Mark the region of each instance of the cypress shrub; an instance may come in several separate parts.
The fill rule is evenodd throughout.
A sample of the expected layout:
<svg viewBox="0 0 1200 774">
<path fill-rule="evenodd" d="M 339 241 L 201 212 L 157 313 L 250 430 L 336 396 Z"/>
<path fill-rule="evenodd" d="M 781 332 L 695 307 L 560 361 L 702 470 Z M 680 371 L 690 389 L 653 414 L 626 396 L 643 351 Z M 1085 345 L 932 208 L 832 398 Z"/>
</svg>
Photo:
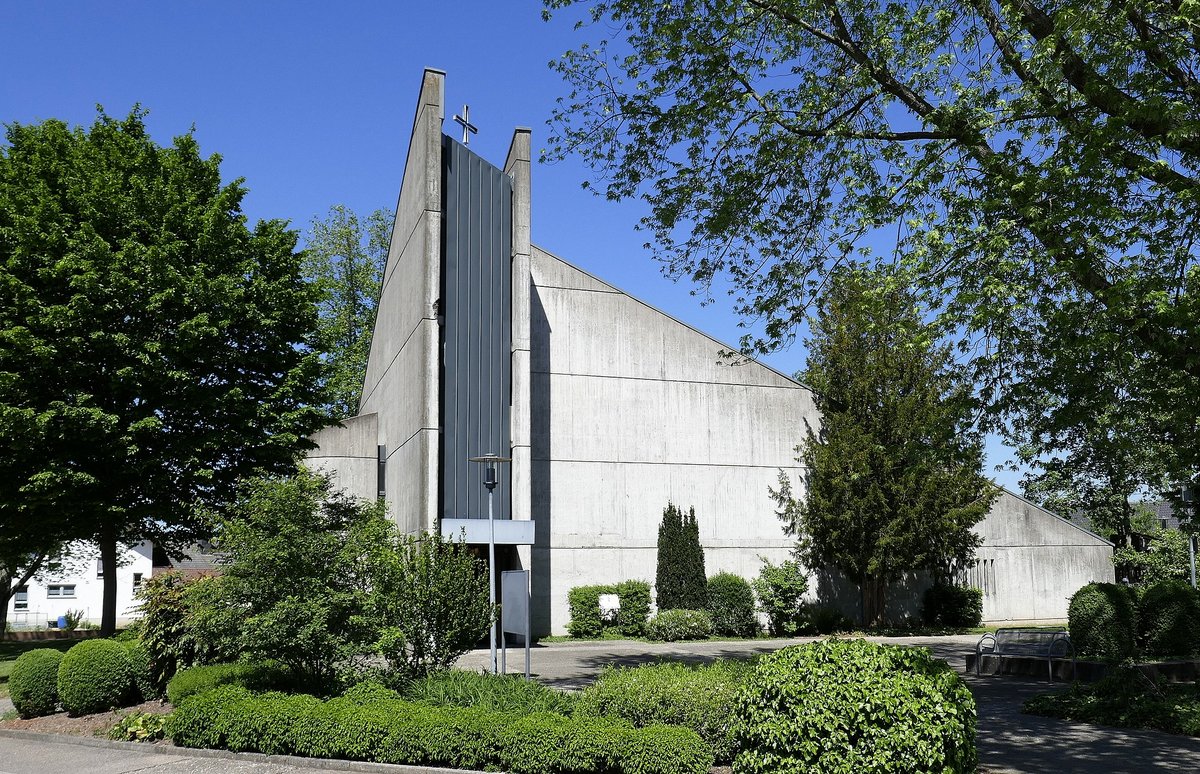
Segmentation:
<svg viewBox="0 0 1200 774">
<path fill-rule="evenodd" d="M 618 584 L 615 590 L 619 598 L 619 608 L 616 619 L 616 625 L 621 634 L 627 636 L 639 636 L 644 635 L 650 610 L 651 595 L 650 584 L 644 581 L 632 580 Z"/>
<path fill-rule="evenodd" d="M 1187 583 L 1179 580 L 1165 580 L 1148 587 L 1141 598 L 1139 624 L 1144 639 L 1146 655 L 1154 657 L 1191 657 L 1200 653 L 1200 594 Z"/>
<path fill-rule="evenodd" d="M 862 772 L 908 774 L 912 772 L 966 773 L 976 771 L 976 705 L 968 688 L 947 664 L 932 657 L 925 649 L 875 645 L 862 640 L 828 640 L 812 644 L 788 647 L 760 659 L 739 700 L 734 729 L 738 749 L 732 770 L 747 774 L 783 772 Z"/>
<path fill-rule="evenodd" d="M 979 626 L 982 620 L 982 591 L 974 587 L 963 587 L 942 583 L 936 583 L 925 591 L 923 597 L 922 616 L 925 624 L 933 627 L 968 628 Z"/>
<path fill-rule="evenodd" d="M 757 634 L 759 627 L 755 612 L 755 603 L 753 591 L 748 581 L 732 573 L 720 573 L 708 579 L 707 585 L 708 611 L 712 620 L 714 634 L 720 636 L 751 637 Z"/>
<path fill-rule="evenodd" d="M 57 683 L 60 700 L 64 709 L 72 716 L 91 714 L 122 706 L 135 697 L 134 670 L 127 651 L 123 644 L 105 639 L 82 641 L 71 648 L 64 656 L 58 670 Z"/>
<path fill-rule="evenodd" d="M 668 504 L 658 531 L 656 585 L 656 602 L 659 610 L 677 609 L 702 610 L 707 607 L 707 589 L 704 556 L 700 543 L 698 525 L 693 507 L 686 514 L 672 503 Z"/>
<path fill-rule="evenodd" d="M 570 636 L 578 638 L 598 638 L 603 634 L 604 624 L 598 600 L 602 594 L 617 593 L 617 587 L 609 585 L 578 586 L 570 590 L 568 600 L 571 618 L 567 628 Z"/>
<path fill-rule="evenodd" d="M 1071 640 L 1081 657 L 1117 662 L 1134 655 L 1136 643 L 1137 621 L 1133 594 L 1126 587 L 1111 583 L 1091 583 L 1079 589 L 1071 598 L 1068 610 L 1068 626 Z"/>
<path fill-rule="evenodd" d="M 47 648 L 40 648 L 25 652 L 15 660 L 9 679 L 9 687 L 11 699 L 15 708 L 22 718 L 30 718 L 52 714 L 56 711 L 59 699 L 57 687 L 58 670 L 64 654 L 56 650 Z"/>
</svg>

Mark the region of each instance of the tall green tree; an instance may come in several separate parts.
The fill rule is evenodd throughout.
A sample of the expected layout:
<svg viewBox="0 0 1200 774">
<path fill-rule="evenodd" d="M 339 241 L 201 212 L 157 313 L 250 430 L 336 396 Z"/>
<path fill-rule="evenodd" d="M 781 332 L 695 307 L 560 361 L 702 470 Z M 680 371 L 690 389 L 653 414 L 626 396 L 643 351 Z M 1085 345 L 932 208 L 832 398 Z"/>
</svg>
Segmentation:
<svg viewBox="0 0 1200 774">
<path fill-rule="evenodd" d="M 230 502 L 236 482 L 252 472 L 290 469 L 310 434 L 326 421 L 320 410 L 321 363 L 311 346 L 316 323 L 315 292 L 302 275 L 295 234 L 281 221 L 261 221 L 251 230 L 241 209 L 243 182 L 222 183 L 218 156 L 203 157 L 191 133 L 162 148 L 147 135 L 143 111 L 136 107 L 124 120 L 100 112 L 90 129 L 72 128 L 59 121 L 8 126 L 0 155 L 0 532 L 97 541 L 104 567 L 117 567 L 117 545 L 145 539 L 176 546 L 209 529 L 196 506 Z M 102 631 L 112 633 L 116 614 L 116 572 L 105 572 Z"/>
<path fill-rule="evenodd" d="M 773 491 L 788 532 L 798 537 L 797 555 L 810 567 L 836 567 L 863 590 L 863 624 L 874 625 L 883 621 L 887 587 L 911 573 L 923 570 L 944 581 L 972 563 L 979 539 L 971 529 L 986 513 L 997 492 L 983 475 L 983 438 L 973 426 L 970 383 L 953 361 L 951 351 L 938 340 L 938 329 L 923 319 L 926 312 L 902 271 L 835 270 L 812 325 L 808 363 L 803 378 L 814 390 L 821 415 L 820 428 L 811 428 L 798 457 L 806 468 L 804 499 L 793 499 L 789 480 L 781 474 L 779 491 Z"/>
<path fill-rule="evenodd" d="M 986 397 L 1011 413 L 1026 410 L 1013 384 L 1061 390 L 1070 401 L 1089 401 L 1095 392 L 1078 367 L 1121 352 L 1129 355 L 1131 384 L 1155 407 L 1139 419 L 1176 448 L 1181 473 L 1200 469 L 1200 423 L 1192 396 L 1200 389 L 1200 269 L 1196 263 L 1200 227 L 1200 45 L 1192 3 L 1070 0 L 680 0 L 598 0 L 582 12 L 582 25 L 598 37 L 554 62 L 570 88 L 553 115 L 548 157 L 580 154 L 597 173 L 595 184 L 610 199 L 643 196 L 651 208 L 644 224 L 667 271 L 702 285 L 732 283 L 744 314 L 765 320 L 763 332 L 742 342 L 748 350 L 768 351 L 789 342 L 831 270 L 864 251 L 902 255 L 961 331 Z M 577 0 L 547 0 L 548 13 L 575 14 Z"/>
<path fill-rule="evenodd" d="M 305 241 L 305 271 L 320 293 L 318 304 L 319 318 L 315 345 L 327 366 L 325 381 L 328 393 L 328 409 L 332 419 L 339 420 L 357 414 L 364 381 L 374 323 L 391 236 L 394 216 L 381 208 L 362 218 L 343 205 L 334 205 L 324 219 L 314 218 Z"/>
<path fill-rule="evenodd" d="M 664 510 L 658 533 L 656 573 L 656 604 L 659 610 L 675 609 L 704 610 L 707 606 L 707 583 L 703 550 L 699 537 L 699 530 L 694 507 L 685 512 L 670 501 Z"/>
</svg>

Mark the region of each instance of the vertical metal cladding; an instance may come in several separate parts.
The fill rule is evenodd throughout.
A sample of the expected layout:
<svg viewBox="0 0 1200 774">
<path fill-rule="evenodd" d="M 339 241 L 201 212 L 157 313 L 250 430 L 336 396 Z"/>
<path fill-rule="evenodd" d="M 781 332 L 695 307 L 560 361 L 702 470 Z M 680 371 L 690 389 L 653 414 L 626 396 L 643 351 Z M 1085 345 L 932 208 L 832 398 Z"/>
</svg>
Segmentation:
<svg viewBox="0 0 1200 774">
<path fill-rule="evenodd" d="M 443 318 L 442 335 L 440 512 L 444 518 L 487 518 L 487 505 L 483 466 L 467 462 L 469 457 L 492 453 L 510 457 L 511 355 L 511 227 L 512 187 L 510 177 L 448 136 L 442 136 L 443 220 L 441 311 Z M 496 518 L 511 518 L 511 465 L 501 465 L 495 503 Z"/>
</svg>

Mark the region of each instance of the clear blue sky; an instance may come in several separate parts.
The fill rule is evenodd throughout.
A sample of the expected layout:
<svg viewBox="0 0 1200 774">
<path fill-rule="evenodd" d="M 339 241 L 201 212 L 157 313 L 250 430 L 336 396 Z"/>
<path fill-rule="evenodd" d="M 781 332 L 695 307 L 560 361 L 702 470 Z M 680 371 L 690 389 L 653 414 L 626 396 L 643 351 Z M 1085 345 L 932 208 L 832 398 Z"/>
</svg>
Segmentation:
<svg viewBox="0 0 1200 774">
<path fill-rule="evenodd" d="M 244 177 L 250 192 L 243 206 L 251 219 L 283 217 L 302 230 L 338 202 L 360 212 L 395 206 L 422 68 L 428 66 L 446 70 L 447 131 L 456 135 L 450 118 L 465 102 L 481 132 L 470 140 L 473 150 L 497 163 L 503 161 L 514 126 L 531 126 L 536 157 L 547 132 L 545 122 L 564 86 L 546 63 L 584 39 L 566 16 L 542 22 L 540 0 L 461 0 L 457 2 L 329 2 L 107 1 L 9 2 L 0 4 L 0 123 L 30 123 L 54 117 L 72 124 L 91 124 L 98 103 L 111 115 L 123 117 L 136 102 L 149 110 L 148 127 L 161 144 L 194 126 L 203 153 L 220 153 L 226 178 Z M 645 211 L 640 202 L 613 204 L 580 190 L 588 171 L 575 162 L 534 166 L 533 175 L 533 242 L 732 345 L 743 332 L 726 301 L 702 307 L 689 284 L 664 279 L 633 226 Z M 805 365 L 802 344 L 765 359 L 784 373 L 795 373 Z M 1010 457 L 996 439 L 989 439 L 991 465 Z M 1018 476 L 1003 471 L 996 480 L 1014 490 Z"/>
</svg>

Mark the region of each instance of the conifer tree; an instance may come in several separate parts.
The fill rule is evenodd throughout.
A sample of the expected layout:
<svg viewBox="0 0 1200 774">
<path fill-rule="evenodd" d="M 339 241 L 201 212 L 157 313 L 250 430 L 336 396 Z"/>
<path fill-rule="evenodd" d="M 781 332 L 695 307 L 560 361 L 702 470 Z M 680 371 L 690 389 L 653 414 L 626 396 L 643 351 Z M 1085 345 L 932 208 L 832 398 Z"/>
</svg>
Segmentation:
<svg viewBox="0 0 1200 774">
<path fill-rule="evenodd" d="M 669 501 L 659 528 L 656 579 L 656 603 L 659 610 L 678 609 L 703 610 L 707 605 L 707 584 L 703 551 L 699 538 L 699 532 L 694 507 L 686 513 Z"/>
<path fill-rule="evenodd" d="M 836 567 L 862 589 L 864 624 L 882 623 L 888 585 L 915 571 L 926 571 L 942 582 L 953 578 L 957 570 L 971 564 L 980 539 L 971 530 L 995 500 L 996 488 L 982 475 L 983 447 L 981 434 L 973 427 L 970 383 L 954 364 L 951 350 L 938 342 L 938 332 L 925 318 L 925 310 L 901 271 L 846 268 L 836 271 L 813 322 L 805 381 L 814 389 L 822 420 L 819 429 L 810 428 L 799 458 L 806 470 L 804 498 L 794 499 L 786 477 L 775 495 L 790 534 L 798 535 L 797 554 L 811 567 Z"/>
</svg>

